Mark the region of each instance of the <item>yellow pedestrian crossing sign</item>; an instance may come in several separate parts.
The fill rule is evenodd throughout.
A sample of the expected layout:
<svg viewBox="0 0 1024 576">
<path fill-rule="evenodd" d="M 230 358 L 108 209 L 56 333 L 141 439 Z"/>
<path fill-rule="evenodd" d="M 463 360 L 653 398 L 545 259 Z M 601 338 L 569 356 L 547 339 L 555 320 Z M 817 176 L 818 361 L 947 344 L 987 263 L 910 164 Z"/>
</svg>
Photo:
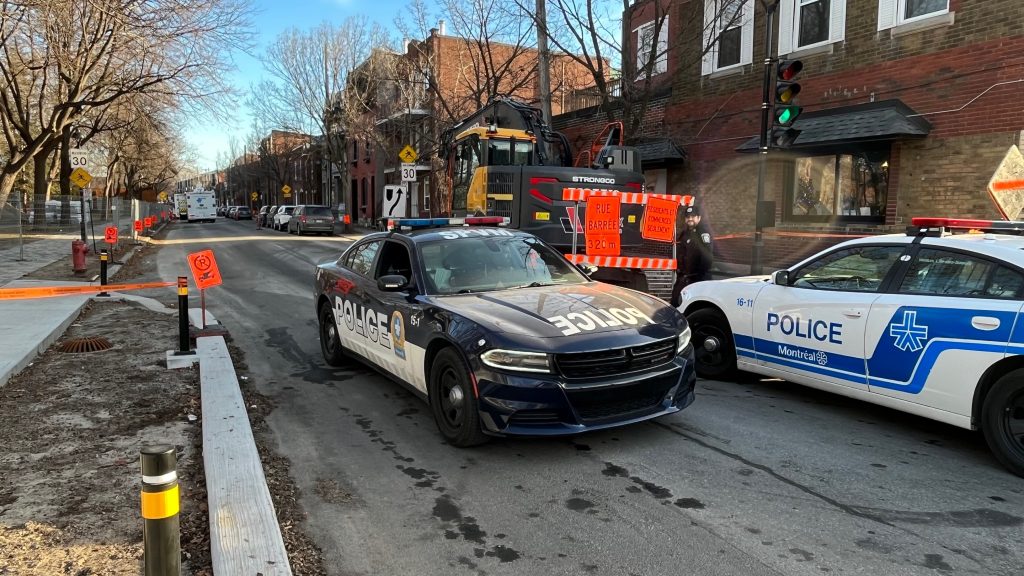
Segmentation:
<svg viewBox="0 0 1024 576">
<path fill-rule="evenodd" d="M 80 188 L 83 188 L 88 185 L 92 178 L 90 174 L 83 168 L 80 167 L 73 170 L 70 176 L 70 181 Z"/>
<path fill-rule="evenodd" d="M 415 162 L 418 157 L 418 153 L 413 149 L 411 145 L 406 145 L 399 153 L 399 157 L 403 162 L 407 163 L 411 163 Z"/>
<path fill-rule="evenodd" d="M 257 192 L 252 192 L 251 194 L 251 198 L 253 201 L 257 200 L 259 195 L 258 194 Z"/>
<path fill-rule="evenodd" d="M 289 185 L 285 184 L 281 189 L 282 192 L 284 197 L 290 197 L 292 189 Z"/>
</svg>

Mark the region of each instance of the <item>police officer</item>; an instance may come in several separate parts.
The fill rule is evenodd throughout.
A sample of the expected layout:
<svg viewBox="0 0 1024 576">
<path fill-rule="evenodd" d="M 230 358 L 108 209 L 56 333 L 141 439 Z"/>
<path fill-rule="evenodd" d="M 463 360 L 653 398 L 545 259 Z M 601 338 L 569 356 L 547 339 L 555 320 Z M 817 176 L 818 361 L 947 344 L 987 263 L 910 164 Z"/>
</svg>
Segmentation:
<svg viewBox="0 0 1024 576">
<path fill-rule="evenodd" d="M 706 225 L 702 224 L 702 218 L 699 208 L 695 205 L 684 207 L 684 222 L 677 237 L 676 256 L 679 263 L 676 281 L 673 287 L 671 305 L 677 307 L 681 304 L 681 292 L 686 285 L 699 281 L 711 280 L 710 270 L 713 262 L 712 245 L 711 235 Z"/>
</svg>

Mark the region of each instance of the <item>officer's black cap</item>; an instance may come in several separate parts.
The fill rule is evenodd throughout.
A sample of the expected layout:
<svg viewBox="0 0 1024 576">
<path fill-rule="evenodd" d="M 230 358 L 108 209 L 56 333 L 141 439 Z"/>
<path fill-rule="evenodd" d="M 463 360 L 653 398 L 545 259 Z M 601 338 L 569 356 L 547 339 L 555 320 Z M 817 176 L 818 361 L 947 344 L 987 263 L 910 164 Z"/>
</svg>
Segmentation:
<svg viewBox="0 0 1024 576">
<path fill-rule="evenodd" d="M 700 216 L 701 212 L 698 206 L 694 205 L 686 207 L 684 214 L 687 216 L 691 215 Z"/>
</svg>

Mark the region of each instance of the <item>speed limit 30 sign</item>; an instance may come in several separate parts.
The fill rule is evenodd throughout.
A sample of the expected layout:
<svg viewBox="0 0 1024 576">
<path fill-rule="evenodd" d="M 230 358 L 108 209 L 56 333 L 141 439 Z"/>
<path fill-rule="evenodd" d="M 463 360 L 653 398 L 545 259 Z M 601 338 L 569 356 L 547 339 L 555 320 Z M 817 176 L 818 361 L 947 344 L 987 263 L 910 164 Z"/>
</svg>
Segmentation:
<svg viewBox="0 0 1024 576">
<path fill-rule="evenodd" d="M 416 169 L 416 163 L 401 163 L 401 181 L 406 182 L 413 182 L 417 180 Z"/>
</svg>

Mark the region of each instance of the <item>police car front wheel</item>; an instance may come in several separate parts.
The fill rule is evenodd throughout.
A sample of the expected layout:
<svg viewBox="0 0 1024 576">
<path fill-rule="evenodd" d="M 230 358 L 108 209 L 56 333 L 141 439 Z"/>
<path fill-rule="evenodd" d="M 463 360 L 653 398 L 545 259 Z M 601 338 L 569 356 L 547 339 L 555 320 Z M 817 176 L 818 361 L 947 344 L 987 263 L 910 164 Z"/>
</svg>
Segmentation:
<svg viewBox="0 0 1024 576">
<path fill-rule="evenodd" d="M 440 432 L 450 444 L 461 447 L 466 447 L 480 444 L 488 440 L 481 430 L 478 403 L 474 395 L 468 373 L 468 369 L 457 351 L 452 348 L 445 348 L 438 353 L 434 360 L 430 373 L 429 399 L 432 412 Z"/>
<path fill-rule="evenodd" d="M 318 317 L 319 321 L 319 335 L 322 354 L 328 365 L 336 367 L 344 365 L 344 356 L 337 325 L 335 321 L 332 308 L 328 303 L 324 302 L 321 305 Z"/>
<path fill-rule="evenodd" d="M 693 312 L 686 317 L 691 329 L 695 355 L 695 367 L 697 374 L 703 378 L 716 379 L 727 379 L 736 376 L 736 354 L 733 336 L 726 317 L 716 309 L 704 308 Z"/>
<path fill-rule="evenodd" d="M 1012 472 L 1020 476 L 1024 476 L 1024 369 L 1019 369 L 1006 374 L 996 382 L 985 398 L 982 415 L 982 429 L 987 442 L 998 460 Z"/>
</svg>

